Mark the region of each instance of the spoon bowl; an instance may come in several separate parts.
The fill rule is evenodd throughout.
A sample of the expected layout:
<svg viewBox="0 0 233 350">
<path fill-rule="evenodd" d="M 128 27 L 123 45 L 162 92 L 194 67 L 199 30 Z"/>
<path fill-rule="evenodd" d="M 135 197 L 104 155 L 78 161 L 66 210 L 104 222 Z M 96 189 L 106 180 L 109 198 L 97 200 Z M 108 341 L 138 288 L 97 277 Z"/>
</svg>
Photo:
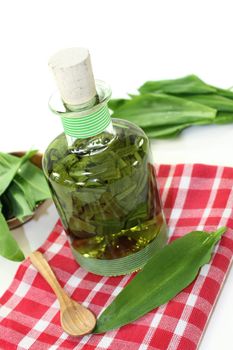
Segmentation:
<svg viewBox="0 0 233 350">
<path fill-rule="evenodd" d="M 72 336 L 79 336 L 88 334 L 94 329 L 96 322 L 96 318 L 94 314 L 88 309 L 77 303 L 73 301 L 72 300 L 72 304 L 65 309 L 60 315 L 61 325 L 65 332 Z"/>
</svg>

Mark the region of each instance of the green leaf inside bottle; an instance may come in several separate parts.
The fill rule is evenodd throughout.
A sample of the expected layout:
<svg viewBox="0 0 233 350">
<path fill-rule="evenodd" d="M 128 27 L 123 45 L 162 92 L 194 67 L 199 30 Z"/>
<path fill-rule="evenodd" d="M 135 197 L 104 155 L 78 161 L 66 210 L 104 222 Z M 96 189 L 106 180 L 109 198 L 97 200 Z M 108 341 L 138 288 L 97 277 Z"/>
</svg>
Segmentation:
<svg viewBox="0 0 233 350">
<path fill-rule="evenodd" d="M 70 238 L 72 247 L 84 257 L 108 260 L 122 258 L 139 251 L 144 248 L 158 236 L 162 227 L 164 227 L 164 221 L 155 178 L 154 167 L 150 164 L 149 144 L 148 139 L 142 130 L 129 122 L 115 119 L 113 122 L 115 135 L 105 132 L 89 139 L 79 139 L 69 148 L 64 134 L 60 135 L 51 143 L 46 152 L 43 163 L 44 170 L 65 229 Z"/>
</svg>

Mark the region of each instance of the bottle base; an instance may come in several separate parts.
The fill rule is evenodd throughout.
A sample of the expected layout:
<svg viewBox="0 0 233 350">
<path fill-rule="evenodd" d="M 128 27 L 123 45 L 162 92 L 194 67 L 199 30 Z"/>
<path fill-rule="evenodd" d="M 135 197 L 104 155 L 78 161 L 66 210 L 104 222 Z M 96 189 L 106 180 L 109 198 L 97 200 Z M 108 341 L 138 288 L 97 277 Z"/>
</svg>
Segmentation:
<svg viewBox="0 0 233 350">
<path fill-rule="evenodd" d="M 72 252 L 74 257 L 79 264 L 86 270 L 95 274 L 103 276 L 113 276 L 124 275 L 129 274 L 138 270 L 142 268 L 146 263 L 153 255 L 157 251 L 161 249 L 167 242 L 167 228 L 165 223 L 161 228 L 159 233 L 155 239 L 148 245 L 144 248 L 137 252 L 125 257 L 116 259 L 108 260 L 104 260 L 92 258 L 87 258 L 82 255 L 71 247 Z"/>
</svg>

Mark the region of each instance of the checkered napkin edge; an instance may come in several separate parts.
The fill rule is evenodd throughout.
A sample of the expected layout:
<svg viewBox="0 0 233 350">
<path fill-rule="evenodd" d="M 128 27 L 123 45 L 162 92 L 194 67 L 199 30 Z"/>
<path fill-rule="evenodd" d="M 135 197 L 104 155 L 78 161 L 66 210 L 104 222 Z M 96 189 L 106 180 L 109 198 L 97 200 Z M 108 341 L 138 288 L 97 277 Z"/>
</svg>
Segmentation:
<svg viewBox="0 0 233 350">
<path fill-rule="evenodd" d="M 59 306 L 55 296 L 48 285 L 30 263 L 28 259 L 21 264 L 11 285 L 0 300 L 0 350 L 11 350 L 15 349 L 24 350 L 57 350 L 73 349 L 80 350 L 106 349 L 117 350 L 193 350 L 197 348 L 232 261 L 233 249 L 233 169 L 229 168 L 196 164 L 194 165 L 178 165 L 174 166 L 162 165 L 157 168 L 158 182 L 171 239 L 177 238 L 193 230 L 214 230 L 220 226 L 228 226 L 228 230 L 215 250 L 210 264 L 204 266 L 196 280 L 168 303 L 156 309 L 134 322 L 119 329 L 100 335 L 90 335 L 78 338 L 72 337 L 63 332 L 60 326 L 59 315 Z M 88 273 L 77 265 L 72 256 L 60 222 L 58 222 L 53 231 L 41 248 L 63 287 L 76 300 L 89 307 L 98 315 L 115 297 L 134 276 L 103 277 Z"/>
</svg>

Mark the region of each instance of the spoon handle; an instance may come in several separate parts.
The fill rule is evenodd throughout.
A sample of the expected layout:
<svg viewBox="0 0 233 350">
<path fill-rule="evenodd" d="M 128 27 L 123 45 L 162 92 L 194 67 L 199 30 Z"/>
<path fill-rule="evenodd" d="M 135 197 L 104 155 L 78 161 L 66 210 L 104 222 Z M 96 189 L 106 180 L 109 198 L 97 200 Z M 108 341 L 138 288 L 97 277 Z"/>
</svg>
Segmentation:
<svg viewBox="0 0 233 350">
<path fill-rule="evenodd" d="M 58 282 L 56 277 L 55 277 L 54 273 L 46 260 L 43 255 L 43 254 L 38 251 L 36 251 L 31 253 L 29 257 L 30 257 L 31 262 L 33 265 L 40 273 L 48 283 L 53 290 L 57 297 L 60 303 L 60 305 L 62 308 L 66 302 L 67 305 L 67 303 L 70 299 Z"/>
</svg>

